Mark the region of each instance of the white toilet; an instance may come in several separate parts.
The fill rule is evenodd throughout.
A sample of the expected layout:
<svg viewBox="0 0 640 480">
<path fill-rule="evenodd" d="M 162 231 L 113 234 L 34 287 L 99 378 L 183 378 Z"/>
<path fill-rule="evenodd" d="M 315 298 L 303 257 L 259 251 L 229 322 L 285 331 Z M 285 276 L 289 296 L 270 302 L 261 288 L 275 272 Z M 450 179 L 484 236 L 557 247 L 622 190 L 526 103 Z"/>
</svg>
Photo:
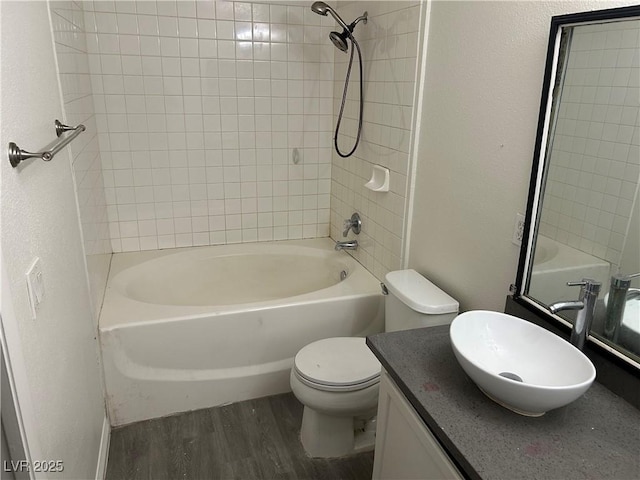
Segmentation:
<svg viewBox="0 0 640 480">
<path fill-rule="evenodd" d="M 320 340 L 303 347 L 296 355 L 290 378 L 292 391 L 304 407 L 301 431 L 301 440 L 307 454 L 313 457 L 336 457 L 373 449 L 375 441 L 375 417 L 377 406 L 381 365 L 361 337 L 339 337 Z M 458 311 L 459 303 L 414 270 L 401 270 L 388 273 L 384 280 L 389 293 L 385 298 L 385 332 L 450 324 Z"/>
</svg>

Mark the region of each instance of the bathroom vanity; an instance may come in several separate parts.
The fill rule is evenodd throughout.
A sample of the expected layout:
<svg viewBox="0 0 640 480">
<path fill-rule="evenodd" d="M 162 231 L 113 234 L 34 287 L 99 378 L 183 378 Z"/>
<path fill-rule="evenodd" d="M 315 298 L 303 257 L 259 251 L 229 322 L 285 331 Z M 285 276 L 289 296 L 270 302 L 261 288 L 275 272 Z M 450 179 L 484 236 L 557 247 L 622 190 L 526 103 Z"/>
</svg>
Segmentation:
<svg viewBox="0 0 640 480">
<path fill-rule="evenodd" d="M 640 411 L 596 381 L 586 393 L 575 402 L 536 418 L 521 416 L 495 403 L 484 395 L 464 372 L 456 360 L 450 343 L 448 326 L 442 326 L 374 335 L 367 338 L 367 343 L 383 365 L 374 468 L 374 478 L 464 478 L 481 479 L 608 478 L 617 479 L 640 478 Z"/>
<path fill-rule="evenodd" d="M 387 371 L 383 369 L 380 380 L 380 389 L 378 409 L 373 479 L 410 479 L 419 478 L 462 479 L 462 476 L 445 451 L 394 382 Z"/>
</svg>

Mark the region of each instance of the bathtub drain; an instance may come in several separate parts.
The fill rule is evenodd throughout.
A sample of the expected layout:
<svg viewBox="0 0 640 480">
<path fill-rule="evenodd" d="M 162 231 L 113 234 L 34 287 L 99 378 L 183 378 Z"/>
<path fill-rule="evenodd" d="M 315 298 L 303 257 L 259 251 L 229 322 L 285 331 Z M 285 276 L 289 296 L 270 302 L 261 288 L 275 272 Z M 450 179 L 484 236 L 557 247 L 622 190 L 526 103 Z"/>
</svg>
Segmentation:
<svg viewBox="0 0 640 480">
<path fill-rule="evenodd" d="M 346 270 L 342 270 L 340 273 L 340 280 L 343 281 L 347 276 L 347 272 Z"/>
</svg>

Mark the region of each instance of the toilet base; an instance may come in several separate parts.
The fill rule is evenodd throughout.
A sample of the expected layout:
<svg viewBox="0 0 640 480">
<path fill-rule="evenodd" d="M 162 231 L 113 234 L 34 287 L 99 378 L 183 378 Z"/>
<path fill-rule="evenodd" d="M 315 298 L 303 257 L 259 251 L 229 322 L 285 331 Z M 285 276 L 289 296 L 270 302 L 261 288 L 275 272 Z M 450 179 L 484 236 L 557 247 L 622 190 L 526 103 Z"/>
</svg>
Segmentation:
<svg viewBox="0 0 640 480">
<path fill-rule="evenodd" d="M 304 410 L 300 436 L 302 445 L 309 456 L 316 458 L 326 458 L 339 457 L 373 450 L 375 445 L 375 422 L 365 422 L 350 416 L 340 417 L 325 415 L 305 406 Z M 356 428 L 356 422 L 360 428 Z"/>
</svg>

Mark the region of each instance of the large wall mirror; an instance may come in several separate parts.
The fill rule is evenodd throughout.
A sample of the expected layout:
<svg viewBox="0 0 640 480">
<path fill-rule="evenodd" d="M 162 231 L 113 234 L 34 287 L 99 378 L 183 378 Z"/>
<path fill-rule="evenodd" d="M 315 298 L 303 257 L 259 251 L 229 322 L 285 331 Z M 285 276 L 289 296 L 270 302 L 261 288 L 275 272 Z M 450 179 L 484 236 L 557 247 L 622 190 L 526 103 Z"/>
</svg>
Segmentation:
<svg viewBox="0 0 640 480">
<path fill-rule="evenodd" d="M 515 295 L 517 301 L 527 303 L 549 316 L 547 306 L 555 302 L 578 299 L 580 288 L 566 284 L 589 278 L 602 284 L 590 339 L 640 368 L 640 28 L 640 6 L 629 7 L 555 17 L 552 21 L 530 193 L 525 234 L 527 241 L 522 250 Z M 569 326 L 575 317 L 575 312 L 562 312 L 552 318 Z"/>
</svg>

